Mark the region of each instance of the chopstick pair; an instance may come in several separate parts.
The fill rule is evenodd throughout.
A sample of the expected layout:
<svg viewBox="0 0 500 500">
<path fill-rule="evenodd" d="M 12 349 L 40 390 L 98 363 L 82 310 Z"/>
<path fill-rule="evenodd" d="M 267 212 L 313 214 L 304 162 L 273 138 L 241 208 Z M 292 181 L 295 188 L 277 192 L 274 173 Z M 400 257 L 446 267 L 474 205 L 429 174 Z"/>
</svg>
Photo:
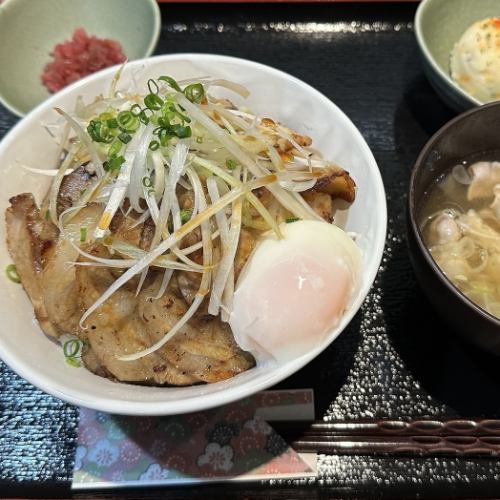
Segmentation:
<svg viewBox="0 0 500 500">
<path fill-rule="evenodd" d="M 287 442 L 296 452 L 311 452 L 331 454 L 383 455 L 406 456 L 452 456 L 496 457 L 500 455 L 500 420 L 486 419 L 420 420 L 382 420 L 347 420 L 327 422 L 323 421 L 302 422 L 296 421 L 277 421 L 269 423 Z"/>
</svg>

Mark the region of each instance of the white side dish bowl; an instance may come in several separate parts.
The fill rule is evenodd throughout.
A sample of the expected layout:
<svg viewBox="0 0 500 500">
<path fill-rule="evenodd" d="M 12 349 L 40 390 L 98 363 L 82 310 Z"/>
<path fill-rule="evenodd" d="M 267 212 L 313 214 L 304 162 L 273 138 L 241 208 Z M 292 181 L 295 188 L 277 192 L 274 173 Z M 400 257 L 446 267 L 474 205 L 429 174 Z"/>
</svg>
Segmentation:
<svg viewBox="0 0 500 500">
<path fill-rule="evenodd" d="M 144 86 L 149 79 L 168 74 L 178 80 L 190 77 L 210 76 L 230 79 L 246 86 L 251 93 L 245 104 L 259 115 L 271 117 L 302 133 L 313 137 L 313 146 L 327 158 L 337 163 L 350 172 L 358 187 L 356 200 L 345 213 L 337 213 L 337 220 L 345 229 L 358 235 L 356 242 L 363 254 L 362 282 L 350 308 L 338 324 L 315 349 L 291 361 L 263 364 L 228 380 L 212 384 L 183 387 L 153 387 L 119 383 L 96 376 L 84 368 L 74 368 L 66 365 L 60 346 L 44 335 L 35 320 L 31 303 L 21 286 L 4 279 L 0 279 L 0 318 L 0 356 L 15 372 L 46 392 L 70 403 L 112 413 L 134 415 L 166 415 L 197 411 L 225 404 L 274 385 L 300 369 L 325 349 L 344 329 L 359 309 L 373 282 L 380 264 L 385 240 L 387 218 L 385 194 L 379 170 L 371 151 L 358 130 L 342 111 L 323 95 L 305 83 L 285 73 L 251 61 L 216 55 L 179 54 L 160 56 L 132 62 L 125 68 L 118 87 L 124 89 L 132 85 Z M 60 122 L 53 107 L 73 110 L 78 95 L 89 103 L 96 95 L 107 92 L 117 68 L 111 68 L 90 76 L 65 89 L 36 108 L 10 131 L 0 144 L 0 170 L 3 180 L 0 196 L 2 219 L 10 197 L 23 192 L 33 192 L 38 202 L 46 193 L 51 179 L 22 170 L 18 163 L 40 168 L 53 168 L 57 146 L 50 138 L 44 126 Z M 3 270 L 11 261 L 5 242 L 5 223 L 0 224 L 0 266 Z M 231 94 L 233 101 L 241 102 Z"/>
</svg>

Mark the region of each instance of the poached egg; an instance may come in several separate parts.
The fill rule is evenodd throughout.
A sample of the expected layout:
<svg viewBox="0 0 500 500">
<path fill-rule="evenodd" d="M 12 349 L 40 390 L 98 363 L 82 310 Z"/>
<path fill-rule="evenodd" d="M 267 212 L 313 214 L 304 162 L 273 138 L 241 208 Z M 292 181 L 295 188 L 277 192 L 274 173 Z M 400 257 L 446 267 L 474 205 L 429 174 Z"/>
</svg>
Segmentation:
<svg viewBox="0 0 500 500">
<path fill-rule="evenodd" d="M 279 240 L 274 233 L 266 233 L 257 245 L 244 267 L 238 280 L 233 300 L 233 306 L 229 321 L 236 341 L 242 349 L 252 352 L 256 360 L 271 359 L 282 362 L 297 358 L 320 345 L 329 331 L 337 326 L 360 286 L 362 261 L 361 252 L 354 242 L 343 230 L 329 223 L 317 221 L 298 221 L 279 225 L 284 238 Z"/>
</svg>

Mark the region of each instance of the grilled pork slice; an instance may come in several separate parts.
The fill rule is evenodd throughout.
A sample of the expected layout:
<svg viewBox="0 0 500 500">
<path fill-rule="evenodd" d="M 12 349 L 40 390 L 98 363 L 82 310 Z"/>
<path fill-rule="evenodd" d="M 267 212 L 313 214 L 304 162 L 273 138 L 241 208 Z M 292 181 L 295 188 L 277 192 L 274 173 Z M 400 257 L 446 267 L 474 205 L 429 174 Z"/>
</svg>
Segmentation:
<svg viewBox="0 0 500 500">
<path fill-rule="evenodd" d="M 103 210 L 98 204 L 90 205 L 81 210 L 66 227 L 66 238 L 61 237 L 56 227 L 42 216 L 31 194 L 22 194 L 10 199 L 11 205 L 6 211 L 7 243 L 9 251 L 15 264 L 22 283 L 33 305 L 36 317 L 43 331 L 49 336 L 56 337 L 66 333 L 77 333 L 78 322 L 82 312 L 78 301 L 75 283 L 75 268 L 68 264 L 78 260 L 78 252 L 68 239 L 80 240 L 80 228 L 85 227 L 90 235 Z"/>
<path fill-rule="evenodd" d="M 326 193 L 310 191 L 307 191 L 303 193 L 302 192 L 302 196 L 315 212 L 327 222 L 331 223 L 333 220 L 333 216 L 334 210 L 332 197 Z"/>
<path fill-rule="evenodd" d="M 80 244 L 81 236 L 81 230 L 85 229 L 86 237 L 90 238 L 98 222 L 103 210 L 100 204 L 90 204 L 81 210 L 65 225 L 64 234 L 57 239 L 46 254 L 45 264 L 41 276 L 43 296 L 48 317 L 54 327 L 60 334 L 77 332 L 79 320 L 82 314 L 78 298 L 78 290 L 76 285 L 75 266 L 71 265 L 79 259 L 79 253 L 75 244 Z"/>
<path fill-rule="evenodd" d="M 243 228 L 240 233 L 240 237 L 234 263 L 234 279 L 236 283 L 240 273 L 254 248 L 255 248 L 257 240 L 257 235 L 251 231 Z M 188 271 L 178 271 L 176 274 L 178 289 L 189 306 L 193 301 L 201 283 L 201 274 Z M 202 258 L 198 259 L 199 253 L 193 253 L 191 256 L 195 261 L 202 262 Z M 218 250 L 215 246 L 214 251 L 215 257 L 214 261 L 217 262 L 219 258 L 217 254 Z"/>
<path fill-rule="evenodd" d="M 255 362 L 250 354 L 241 350 L 235 342 L 229 326 L 216 317 L 201 313 L 195 315 L 165 346 L 158 351 L 169 363 L 183 374 L 194 377 L 196 381 L 211 383 L 230 378 L 254 366 Z M 156 300 L 152 299 L 158 288 L 157 283 L 140 293 L 139 302 L 139 313 L 153 342 L 160 340 L 187 311 L 186 302 L 171 289 L 164 294 L 161 298 Z"/>
<path fill-rule="evenodd" d="M 11 206 L 6 210 L 7 245 L 10 254 L 15 264 L 23 286 L 33 305 L 36 318 L 44 332 L 49 336 L 56 337 L 60 334 L 50 320 L 45 305 L 42 283 L 42 273 L 47 252 L 57 237 L 57 230 L 54 225 L 44 219 L 41 215 L 32 194 L 20 194 L 10 199 Z"/>
<path fill-rule="evenodd" d="M 111 376 L 119 381 L 140 383 L 159 384 L 171 383 L 177 385 L 192 384 L 196 380 L 190 377 L 176 377 L 177 373 L 174 369 L 172 374 L 163 368 L 168 362 L 159 354 L 155 353 L 135 361 L 120 361 L 117 356 L 134 353 L 149 347 L 152 343 L 147 331 L 145 323 L 139 316 L 138 309 L 138 300 L 135 294 L 136 283 L 131 282 L 115 292 L 98 310 L 87 319 L 83 335 L 97 358 L 100 366 L 104 367 Z M 100 267 L 77 267 L 76 276 L 80 305 L 84 310 L 91 306 L 116 279 L 109 269 Z M 98 246 L 88 251 L 103 256 L 107 256 Z"/>
<path fill-rule="evenodd" d="M 57 198 L 57 214 L 58 216 L 65 210 L 77 204 L 78 200 L 82 197 L 84 191 L 89 187 L 92 182 L 92 176 L 84 166 L 79 167 L 70 174 L 65 176 L 61 183 Z"/>
<path fill-rule="evenodd" d="M 330 195 L 334 199 L 339 198 L 349 203 L 354 202 L 356 193 L 356 184 L 347 171 L 333 164 L 329 166 L 325 175 L 318 179 L 315 185 L 304 193 L 324 193 Z M 311 200 L 305 200 L 309 202 Z"/>
<path fill-rule="evenodd" d="M 228 327 L 217 318 L 194 318 L 170 341 L 162 349 L 135 361 L 120 361 L 117 356 L 138 352 L 150 346 L 165 335 L 187 310 L 186 302 L 170 290 L 160 299 L 154 300 L 162 277 L 159 278 L 148 285 L 136 296 L 136 282 L 132 281 L 120 288 L 94 313 L 90 315 L 81 336 L 87 340 L 98 361 L 99 368 L 104 369 L 119 381 L 152 384 L 190 385 L 199 382 L 214 382 L 228 378 L 253 366 L 254 362 L 252 357 L 238 348 Z M 116 279 L 110 269 L 99 267 L 77 267 L 76 274 L 79 301 L 83 311 L 91 306 Z M 95 246 L 88 251 L 104 256 L 103 248 Z"/>
<path fill-rule="evenodd" d="M 234 269 L 234 277 L 236 282 L 238 278 L 240 273 L 255 247 L 257 242 L 257 236 L 251 231 L 246 229 L 242 229 L 240 233 L 240 237 L 236 254 L 235 258 Z"/>
</svg>

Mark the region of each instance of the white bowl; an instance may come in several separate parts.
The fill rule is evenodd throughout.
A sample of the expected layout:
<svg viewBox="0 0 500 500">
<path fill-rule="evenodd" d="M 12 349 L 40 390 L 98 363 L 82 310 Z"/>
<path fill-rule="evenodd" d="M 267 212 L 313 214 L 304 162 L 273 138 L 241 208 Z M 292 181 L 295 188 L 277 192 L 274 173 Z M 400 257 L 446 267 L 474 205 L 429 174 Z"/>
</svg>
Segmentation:
<svg viewBox="0 0 500 500">
<path fill-rule="evenodd" d="M 285 73 L 257 63 L 218 55 L 180 54 L 155 57 L 133 62 L 126 67 L 120 85 L 126 87 L 132 77 L 141 83 L 152 77 L 170 75 L 177 79 L 207 75 L 236 80 L 252 91 L 247 104 L 259 114 L 275 118 L 297 130 L 312 136 L 315 146 L 328 158 L 345 167 L 358 184 L 358 197 L 344 217 L 346 229 L 360 234 L 357 241 L 364 254 L 363 282 L 352 307 L 345 315 L 338 327 L 331 331 L 317 348 L 295 360 L 277 365 L 256 367 L 229 380 L 213 384 L 184 387 L 149 387 L 118 383 L 97 376 L 82 368 L 73 368 L 65 364 L 60 346 L 48 339 L 41 331 L 34 318 L 32 306 L 21 286 L 12 283 L 5 279 L 0 280 L 1 301 L 0 306 L 0 351 L 2 359 L 17 373 L 44 391 L 70 403 L 113 413 L 135 415 L 165 415 L 196 411 L 228 403 L 274 385 L 300 369 L 326 348 L 343 330 L 360 307 L 372 284 L 379 266 L 384 246 L 387 220 L 385 194 L 379 170 L 370 150 L 360 133 L 343 112 L 323 95 L 305 83 Z M 46 178 L 25 172 L 16 165 L 16 160 L 32 166 L 49 168 L 54 164 L 55 146 L 41 125 L 57 121 L 52 108 L 56 106 L 72 110 L 77 96 L 82 95 L 89 100 L 98 94 L 106 92 L 116 69 L 111 68 L 83 79 L 41 104 L 15 126 L 0 144 L 0 171 L 3 178 L 0 197 L 0 211 L 4 213 L 10 197 L 21 192 L 33 192 L 38 200 L 45 194 L 49 182 Z M 5 243 L 5 228 L 3 223 L 0 228 L 0 266 L 3 270 L 11 261 Z"/>
</svg>

